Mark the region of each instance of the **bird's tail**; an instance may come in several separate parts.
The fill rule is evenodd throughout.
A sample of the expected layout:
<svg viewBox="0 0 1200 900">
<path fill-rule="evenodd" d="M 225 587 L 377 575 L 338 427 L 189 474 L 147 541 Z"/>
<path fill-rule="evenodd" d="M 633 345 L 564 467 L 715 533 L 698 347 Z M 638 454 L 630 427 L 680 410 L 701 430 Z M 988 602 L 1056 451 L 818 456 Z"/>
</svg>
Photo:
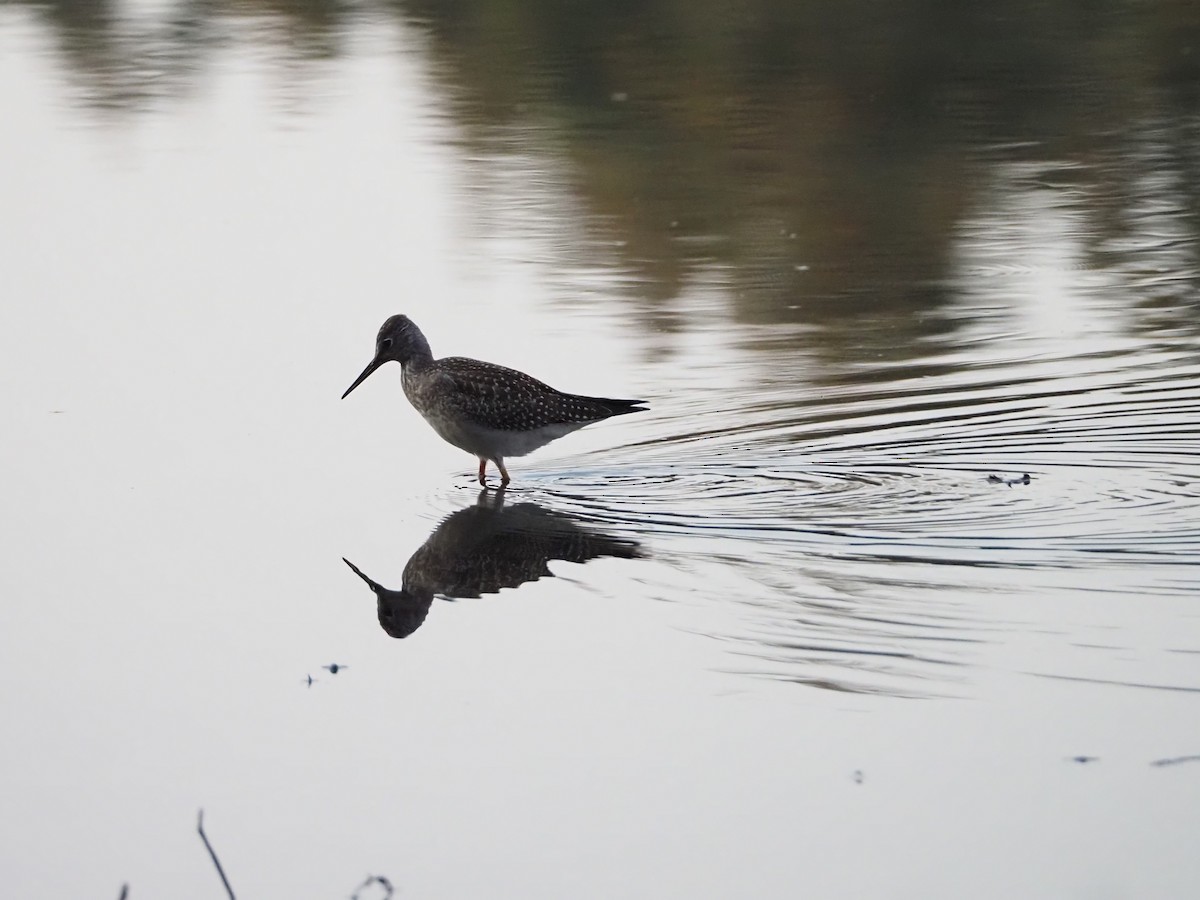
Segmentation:
<svg viewBox="0 0 1200 900">
<path fill-rule="evenodd" d="M 608 416 L 616 416 L 649 410 L 647 401 L 641 400 L 588 397 L 582 397 L 578 399 L 588 401 L 604 411 Z"/>
</svg>

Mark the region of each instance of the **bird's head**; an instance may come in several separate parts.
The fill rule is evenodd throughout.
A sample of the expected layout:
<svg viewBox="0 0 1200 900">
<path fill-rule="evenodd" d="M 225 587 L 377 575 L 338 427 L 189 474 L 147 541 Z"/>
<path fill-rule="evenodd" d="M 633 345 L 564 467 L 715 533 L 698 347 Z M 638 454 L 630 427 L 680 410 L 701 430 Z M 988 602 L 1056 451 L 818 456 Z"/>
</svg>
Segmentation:
<svg viewBox="0 0 1200 900">
<path fill-rule="evenodd" d="M 343 400 L 347 396 L 373 372 L 387 361 L 397 361 L 403 366 L 414 360 L 425 360 L 431 358 L 431 352 L 427 341 L 417 326 L 405 315 L 395 315 L 388 318 L 381 327 L 377 335 L 375 356 L 354 382 L 342 396 Z"/>
</svg>

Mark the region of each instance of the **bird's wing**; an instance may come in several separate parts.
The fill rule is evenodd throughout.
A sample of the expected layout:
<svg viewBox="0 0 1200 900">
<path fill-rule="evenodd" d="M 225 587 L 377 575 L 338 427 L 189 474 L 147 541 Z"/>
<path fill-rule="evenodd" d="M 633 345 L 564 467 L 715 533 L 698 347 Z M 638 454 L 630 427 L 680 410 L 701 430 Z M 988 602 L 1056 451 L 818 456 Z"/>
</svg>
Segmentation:
<svg viewBox="0 0 1200 900">
<path fill-rule="evenodd" d="M 563 393 L 524 373 L 498 365 L 462 358 L 449 358 L 438 361 L 439 373 L 449 384 L 442 394 L 458 413 L 480 426 L 499 431 L 532 430 L 550 425 L 582 423 L 605 417 L 607 413 L 594 407 L 587 399 Z"/>
</svg>

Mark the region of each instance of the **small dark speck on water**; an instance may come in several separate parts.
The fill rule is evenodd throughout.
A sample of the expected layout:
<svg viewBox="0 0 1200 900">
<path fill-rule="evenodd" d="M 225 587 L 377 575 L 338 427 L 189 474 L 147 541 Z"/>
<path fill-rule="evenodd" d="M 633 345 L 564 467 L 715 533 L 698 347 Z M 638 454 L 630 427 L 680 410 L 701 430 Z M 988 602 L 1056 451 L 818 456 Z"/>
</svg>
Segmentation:
<svg viewBox="0 0 1200 900">
<path fill-rule="evenodd" d="M 335 663 L 328 665 L 322 666 L 332 674 L 336 675 L 340 670 L 349 668 L 347 667 L 349 666 L 340 664 Z"/>
<path fill-rule="evenodd" d="M 1099 757 L 1083 755 L 1076 755 L 1068 760 L 1080 764 L 1085 764 L 1098 761 Z"/>
<path fill-rule="evenodd" d="M 864 775 L 862 770 L 855 770 L 853 774 L 853 779 L 856 784 L 862 784 L 864 780 Z"/>
<path fill-rule="evenodd" d="M 1021 476 L 1012 478 L 1004 478 L 998 475 L 990 474 L 986 477 L 988 482 L 994 484 L 1004 484 L 1010 487 L 1019 484 L 1026 485 L 1030 484 L 1032 480 L 1030 474 L 1026 473 Z"/>
</svg>

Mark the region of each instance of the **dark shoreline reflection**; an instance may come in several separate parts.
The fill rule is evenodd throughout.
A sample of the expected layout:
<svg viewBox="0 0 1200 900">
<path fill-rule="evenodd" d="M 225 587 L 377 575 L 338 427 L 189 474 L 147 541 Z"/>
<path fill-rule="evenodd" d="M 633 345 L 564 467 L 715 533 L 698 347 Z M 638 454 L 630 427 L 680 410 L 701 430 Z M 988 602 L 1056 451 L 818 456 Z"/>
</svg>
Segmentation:
<svg viewBox="0 0 1200 900">
<path fill-rule="evenodd" d="M 0 9 L 39 23 L 75 97 L 87 108 L 120 117 L 154 112 L 204 94 L 233 58 L 248 52 L 268 68 L 293 113 L 320 110 L 330 74 L 363 52 L 364 36 L 394 33 L 430 76 L 429 109 L 452 124 L 472 206 L 469 220 L 510 230 L 509 211 L 565 194 L 580 202 L 569 214 L 535 206 L 564 293 L 578 294 L 577 272 L 603 272 L 635 308 L 651 356 L 676 352 L 696 291 L 717 288 L 730 297 L 729 315 L 736 324 L 820 327 L 820 342 L 803 329 L 785 335 L 831 365 L 922 359 L 929 345 L 960 333 L 963 227 L 1010 198 L 1009 168 L 1026 172 L 1023 187 L 1073 213 L 1069 232 L 1041 235 L 1042 242 L 1078 247 L 1071 264 L 1089 266 L 1090 284 L 1130 296 L 1130 306 L 1162 307 L 1166 331 L 1194 335 L 1200 268 L 1200 52 L 1197 4 L 1007 0 L 991 4 L 887 4 L 872 0 L 724 3 L 486 2 L 482 0 L 248 0 L 234 5 L 188 0 L 140 11 L 111 0 L 13 0 Z M 1028 261 L 1003 257 L 965 277 L 973 284 L 1022 270 Z M 562 186 L 543 192 L 548 172 L 569 172 Z M 1017 292 L 1004 283 L 997 294 L 1006 301 Z M 535 167 L 514 180 L 512 165 Z M 989 245 L 986 229 L 972 242 Z"/>
<path fill-rule="evenodd" d="M 606 556 L 633 560 L 644 555 L 637 542 L 604 534 L 587 525 L 579 518 L 548 509 L 530 500 L 506 505 L 504 491 L 482 490 L 475 504 L 447 515 L 405 565 L 401 589 L 391 590 L 372 580 L 348 559 L 342 559 L 376 593 L 379 624 L 392 638 L 407 638 L 423 624 L 435 596 L 447 599 L 476 598 L 553 575 L 547 564 L 554 560 L 581 563 Z"/>
</svg>

